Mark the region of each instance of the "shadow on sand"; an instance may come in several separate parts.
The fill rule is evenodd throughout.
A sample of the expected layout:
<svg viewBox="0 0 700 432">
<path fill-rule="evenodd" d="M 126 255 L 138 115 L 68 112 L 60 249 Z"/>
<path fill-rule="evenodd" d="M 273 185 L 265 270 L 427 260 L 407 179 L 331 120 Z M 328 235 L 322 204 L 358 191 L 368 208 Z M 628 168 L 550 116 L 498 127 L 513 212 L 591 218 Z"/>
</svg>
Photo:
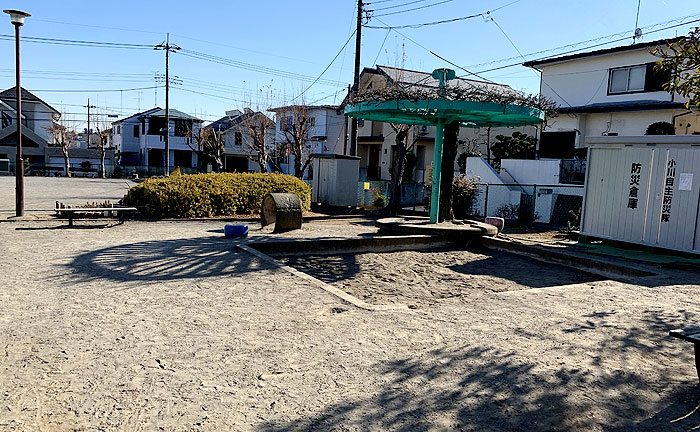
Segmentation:
<svg viewBox="0 0 700 432">
<path fill-rule="evenodd" d="M 116 281 L 161 281 L 219 276 L 226 274 L 236 274 L 260 270 L 268 266 L 246 252 L 235 248 L 239 241 L 218 237 L 192 238 L 142 242 L 105 248 L 80 254 L 69 265 L 76 274 L 88 278 L 99 278 Z"/>
<path fill-rule="evenodd" d="M 665 346 L 650 346 L 633 343 L 638 337 L 648 337 L 663 320 L 650 311 L 644 321 L 651 320 L 651 328 L 631 329 L 630 334 L 617 340 L 618 344 L 631 344 L 618 354 L 614 354 L 623 364 L 629 356 L 651 356 L 658 365 L 657 376 L 650 381 L 648 374 L 629 368 L 619 369 L 589 369 L 566 364 L 547 366 L 536 359 L 528 358 L 506 348 L 488 347 L 488 343 L 454 349 L 437 349 L 412 357 L 376 364 L 372 368 L 378 375 L 378 389 L 370 394 L 348 397 L 346 401 L 328 406 L 321 412 L 287 422 L 269 422 L 260 427 L 260 431 L 377 430 L 405 431 L 444 430 L 496 431 L 570 431 L 609 430 L 618 432 L 647 431 L 689 431 L 700 426 L 700 388 L 694 378 L 679 383 L 672 366 L 664 364 L 661 352 Z M 649 396 L 656 391 L 662 393 L 660 402 Z M 675 388 L 669 390 L 666 383 L 674 383 Z M 689 377 L 695 376 L 691 369 Z"/>
</svg>

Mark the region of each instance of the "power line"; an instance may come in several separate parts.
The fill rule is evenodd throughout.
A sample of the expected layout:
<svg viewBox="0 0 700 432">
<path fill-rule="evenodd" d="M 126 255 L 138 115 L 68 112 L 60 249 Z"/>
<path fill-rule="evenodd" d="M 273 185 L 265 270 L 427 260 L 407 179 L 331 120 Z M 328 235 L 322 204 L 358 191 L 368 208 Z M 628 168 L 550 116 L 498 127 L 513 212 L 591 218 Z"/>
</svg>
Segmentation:
<svg viewBox="0 0 700 432">
<path fill-rule="evenodd" d="M 414 11 L 432 7 L 451 2 L 456 0 L 442 0 L 442 1 L 435 3 L 423 6 L 392 12 L 385 13 L 383 14 L 375 15 L 375 17 L 379 17 L 399 14 Z"/>
<path fill-rule="evenodd" d="M 341 48 L 331 61 L 316 79 L 304 90 L 297 96 L 292 99 L 292 102 L 305 94 L 325 73 L 332 65 L 335 61 L 345 49 L 356 33 L 354 30 L 353 32 L 343 45 Z"/>
<path fill-rule="evenodd" d="M 434 56 L 468 73 L 467 74 L 475 76 L 480 79 L 484 81 L 493 83 L 493 81 L 488 79 L 481 76 L 477 73 L 471 72 L 471 71 L 448 60 L 431 50 L 419 43 L 407 36 L 403 33 L 397 30 L 396 31 L 402 36 L 428 52 Z M 386 23 L 380 19 L 377 19 L 381 22 L 386 25 Z"/>
<path fill-rule="evenodd" d="M 602 43 L 586 46 L 568 51 L 561 52 L 534 60 L 535 61 L 540 61 L 558 57 L 603 46 L 627 40 L 627 36 L 622 38 Z M 646 35 L 651 34 L 690 24 L 700 22 L 700 18 L 692 21 L 685 22 L 671 26 L 666 27 L 647 32 Z M 522 61 L 480 71 L 476 72 L 480 74 L 522 65 Z"/>
<path fill-rule="evenodd" d="M 424 2 L 429 0 L 414 0 L 407 3 L 389 6 L 373 9 L 373 11 L 378 11 L 390 9 L 394 9 L 394 8 L 407 6 L 413 4 Z"/>
<path fill-rule="evenodd" d="M 70 93 L 88 93 L 92 92 L 96 93 L 103 92 L 113 92 L 130 91 L 147 90 L 156 88 L 160 88 L 163 86 L 150 86 L 148 87 L 144 87 L 121 89 L 96 89 L 88 90 L 80 89 L 76 90 L 60 89 L 33 89 L 29 91 L 34 92 L 39 92 Z"/>
<path fill-rule="evenodd" d="M 366 25 L 363 27 L 374 29 L 405 29 L 409 28 L 413 29 L 427 26 L 431 26 L 460 21 L 481 17 L 485 17 L 489 15 L 494 12 L 519 2 L 520 0 L 514 0 L 509 3 L 488 11 L 481 13 L 474 14 L 461 17 L 447 19 L 436 21 L 422 23 L 416 24 L 400 25 L 396 26 L 372 26 Z"/>
<path fill-rule="evenodd" d="M 381 54 L 383 48 L 388 37 L 392 30 L 392 28 L 390 27 L 387 32 L 381 45 L 373 63 L 371 64 L 375 66 L 378 59 Z"/>
<path fill-rule="evenodd" d="M 27 42 L 48 44 L 55 45 L 65 45 L 91 47 L 112 48 L 133 49 L 151 49 L 152 45 L 105 42 L 93 41 L 71 40 L 67 39 L 45 38 L 39 37 L 23 36 L 22 41 Z M 1 34 L 0 39 L 9 40 L 14 40 L 14 36 L 10 35 Z"/>
<path fill-rule="evenodd" d="M 132 33 L 135 32 L 153 34 L 157 34 L 161 35 L 166 32 L 149 31 L 136 29 L 131 29 L 115 27 L 112 27 L 93 25 L 78 23 L 72 23 L 60 21 L 56 21 L 50 20 L 40 19 L 32 17 L 32 22 L 44 22 L 48 23 L 65 25 L 76 26 L 91 28 L 95 28 L 102 29 L 123 31 Z"/>
<path fill-rule="evenodd" d="M 283 70 L 271 68 L 225 58 L 188 49 L 182 49 L 178 54 L 223 65 L 266 74 L 291 79 L 296 79 L 302 81 L 314 81 L 313 77 Z M 318 81 L 321 84 L 333 86 L 343 85 L 345 84 L 335 81 L 322 79 Z"/>
</svg>

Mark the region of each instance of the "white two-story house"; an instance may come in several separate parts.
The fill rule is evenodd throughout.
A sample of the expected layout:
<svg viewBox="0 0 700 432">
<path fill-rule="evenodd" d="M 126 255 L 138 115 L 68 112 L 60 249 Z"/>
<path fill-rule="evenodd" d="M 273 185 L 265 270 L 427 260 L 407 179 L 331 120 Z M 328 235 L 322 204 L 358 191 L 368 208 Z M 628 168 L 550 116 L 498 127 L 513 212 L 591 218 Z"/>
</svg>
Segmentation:
<svg viewBox="0 0 700 432">
<path fill-rule="evenodd" d="M 347 124 L 343 111 L 339 106 L 331 105 L 320 105 L 316 106 L 303 106 L 301 112 L 308 117 L 311 125 L 307 135 L 307 139 L 305 143 L 307 154 L 345 154 Z M 276 147 L 283 147 L 287 140 L 285 131 L 290 129 L 294 121 L 294 117 L 299 110 L 299 106 L 286 106 L 268 110 L 275 113 L 276 130 L 275 137 Z M 285 154 L 283 163 L 293 165 L 293 156 Z"/>
<path fill-rule="evenodd" d="M 243 111 L 237 110 L 226 111 L 226 116 L 209 124 L 204 128 L 209 128 L 223 135 L 224 145 L 224 171 L 231 172 L 271 172 L 272 167 L 262 168 L 256 159 L 257 153 L 251 146 L 252 140 L 249 129 L 249 125 L 269 124 L 265 134 L 265 146 L 270 156 L 275 156 L 275 130 L 274 121 L 261 112 L 256 112 L 246 107 Z"/>
<path fill-rule="evenodd" d="M 120 157 L 120 164 L 141 166 L 160 167 L 165 166 L 165 110 L 158 107 L 138 113 L 112 123 L 112 136 L 113 144 Z M 197 147 L 193 137 L 197 135 L 203 121 L 190 115 L 175 109 L 169 109 L 169 116 L 170 123 L 169 132 L 169 155 L 171 167 L 197 168 L 197 153 L 192 149 Z"/>
<path fill-rule="evenodd" d="M 585 156 L 586 137 L 644 135 L 649 125 L 658 122 L 667 122 L 675 125 L 676 134 L 690 134 L 700 132 L 697 115 L 684 107 L 687 99 L 663 90 L 663 85 L 669 78 L 655 69 L 655 64 L 660 60 L 651 51 L 679 40 L 679 38 L 649 42 L 526 62 L 524 66 L 531 67 L 541 73 L 540 93 L 558 104 L 560 115 L 550 120 L 547 127 L 541 134 L 538 152 L 540 158 L 570 158 L 576 155 Z"/>
</svg>

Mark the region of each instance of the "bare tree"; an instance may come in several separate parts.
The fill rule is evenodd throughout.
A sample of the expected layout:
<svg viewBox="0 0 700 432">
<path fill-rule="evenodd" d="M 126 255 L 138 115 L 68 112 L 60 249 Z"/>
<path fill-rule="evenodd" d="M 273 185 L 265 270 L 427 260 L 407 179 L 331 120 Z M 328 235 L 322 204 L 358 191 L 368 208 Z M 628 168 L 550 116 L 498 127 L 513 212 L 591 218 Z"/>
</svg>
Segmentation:
<svg viewBox="0 0 700 432">
<path fill-rule="evenodd" d="M 98 140 L 97 145 L 100 151 L 100 174 L 101 178 L 106 178 L 105 162 L 106 154 L 107 150 L 113 149 L 111 139 L 112 138 L 111 127 L 107 124 L 101 124 L 99 121 L 96 126 L 97 132 L 97 136 Z"/>
<path fill-rule="evenodd" d="M 225 145 L 223 133 L 208 127 L 209 128 L 199 128 L 196 133 L 190 128 L 185 135 L 193 140 L 197 147 L 192 145 L 188 140 L 187 144 L 192 150 L 197 153 L 199 162 L 201 167 L 202 163 L 206 161 L 211 161 L 215 163 L 217 172 L 223 171 L 223 161 L 225 150 Z"/>
<path fill-rule="evenodd" d="M 389 123 L 395 134 L 395 150 L 392 155 L 390 194 L 389 204 L 387 208 L 389 213 L 395 215 L 401 210 L 401 186 L 403 181 L 406 159 L 407 154 L 413 151 L 418 136 L 413 126 L 405 124 L 399 124 Z M 411 137 L 411 130 L 414 132 Z"/>
<path fill-rule="evenodd" d="M 267 172 L 269 164 L 273 166 L 274 171 L 281 171 L 273 159 L 268 146 L 267 138 L 270 132 L 275 130 L 275 122 L 267 116 L 259 112 L 250 112 L 243 115 L 242 125 L 249 138 L 248 145 L 251 151 L 248 156 L 260 165 L 261 172 Z"/>
<path fill-rule="evenodd" d="M 314 125 L 313 120 L 306 105 L 292 105 L 275 110 L 280 121 L 285 140 L 284 146 L 294 155 L 294 175 L 298 178 L 302 178 L 305 171 L 311 163 L 311 150 L 307 145 L 308 135 Z"/>
<path fill-rule="evenodd" d="M 74 132 L 69 130 L 68 127 L 61 123 L 54 121 L 46 130 L 50 132 L 52 136 L 52 143 L 49 145 L 60 148 L 63 154 L 66 176 L 71 178 L 70 165 L 69 148 L 75 134 Z"/>
<path fill-rule="evenodd" d="M 442 158 L 441 172 L 440 191 L 439 209 L 438 222 L 446 221 L 450 221 L 454 219 L 453 206 L 453 191 L 454 167 L 458 146 L 458 138 L 460 126 L 458 120 L 444 125 L 444 134 Z"/>
</svg>

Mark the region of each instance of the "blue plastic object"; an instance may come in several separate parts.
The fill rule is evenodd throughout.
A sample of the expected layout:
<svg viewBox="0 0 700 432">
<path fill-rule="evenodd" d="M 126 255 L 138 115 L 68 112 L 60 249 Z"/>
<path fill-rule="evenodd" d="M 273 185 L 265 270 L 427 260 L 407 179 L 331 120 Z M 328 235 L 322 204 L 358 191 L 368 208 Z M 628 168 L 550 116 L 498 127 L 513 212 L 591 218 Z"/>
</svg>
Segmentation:
<svg viewBox="0 0 700 432">
<path fill-rule="evenodd" d="M 225 237 L 244 237 L 248 235 L 249 230 L 247 225 L 240 225 L 226 224 L 224 230 Z"/>
</svg>

